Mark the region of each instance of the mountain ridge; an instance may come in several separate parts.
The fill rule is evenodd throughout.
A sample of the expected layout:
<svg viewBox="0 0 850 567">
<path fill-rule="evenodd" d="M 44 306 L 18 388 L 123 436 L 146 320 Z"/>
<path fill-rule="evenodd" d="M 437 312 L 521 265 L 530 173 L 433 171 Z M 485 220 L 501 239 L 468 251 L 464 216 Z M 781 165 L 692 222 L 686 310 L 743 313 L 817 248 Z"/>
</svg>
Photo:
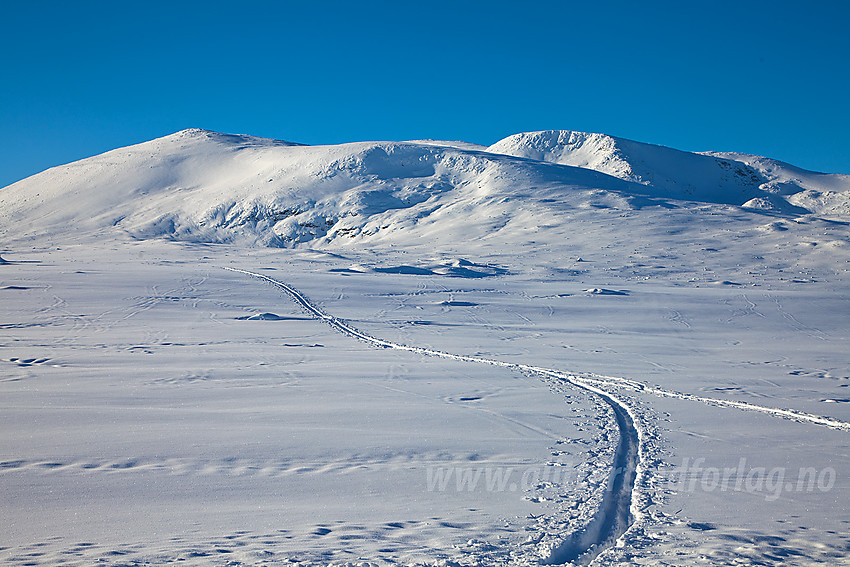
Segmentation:
<svg viewBox="0 0 850 567">
<path fill-rule="evenodd" d="M 434 237 L 447 233 L 478 239 L 501 232 L 522 233 L 522 223 L 569 223 L 569 211 L 598 207 L 630 209 L 648 206 L 674 206 L 681 201 L 735 206 L 766 214 L 791 216 L 814 215 L 850 220 L 850 176 L 809 172 L 768 158 L 721 152 L 693 153 L 600 134 L 555 130 L 514 134 L 488 147 L 465 143 L 433 140 L 360 142 L 332 145 L 312 145 L 194 128 L 49 169 L 0 190 L 0 220 L 5 238 L 57 235 L 70 231 L 103 234 L 117 231 L 135 238 L 165 238 L 198 242 L 230 242 L 242 239 L 265 246 L 292 246 L 307 242 L 327 243 L 344 236 L 347 240 L 385 239 L 406 231 L 415 236 Z"/>
</svg>

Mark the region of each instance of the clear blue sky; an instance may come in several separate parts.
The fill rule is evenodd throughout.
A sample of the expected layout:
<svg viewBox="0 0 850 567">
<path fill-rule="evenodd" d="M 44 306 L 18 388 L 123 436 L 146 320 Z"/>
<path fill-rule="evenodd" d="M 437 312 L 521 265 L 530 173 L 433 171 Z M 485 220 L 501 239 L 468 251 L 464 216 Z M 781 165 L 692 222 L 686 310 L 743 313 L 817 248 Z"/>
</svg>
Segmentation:
<svg viewBox="0 0 850 567">
<path fill-rule="evenodd" d="M 546 129 L 594 131 L 690 150 L 731 150 L 767 155 L 811 169 L 850 174 L 850 8 L 846 2 L 728 1 L 485 2 L 325 1 L 157 1 L 134 2 L 9 0 L 0 9 L 0 187 L 49 167 L 192 127 L 258 135 L 312 144 L 423 138 L 455 139 L 488 144 L 515 132 Z"/>
</svg>

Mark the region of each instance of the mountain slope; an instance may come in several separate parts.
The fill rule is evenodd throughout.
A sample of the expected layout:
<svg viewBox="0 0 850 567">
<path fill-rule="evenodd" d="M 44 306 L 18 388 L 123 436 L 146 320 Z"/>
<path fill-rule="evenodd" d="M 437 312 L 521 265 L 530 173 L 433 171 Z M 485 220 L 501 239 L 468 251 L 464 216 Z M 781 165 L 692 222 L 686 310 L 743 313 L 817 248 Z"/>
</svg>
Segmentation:
<svg viewBox="0 0 850 567">
<path fill-rule="evenodd" d="M 569 203 L 571 189 L 603 188 L 615 191 L 629 191 L 629 183 L 594 171 L 494 155 L 454 143 L 424 142 L 366 142 L 327 146 L 304 146 L 253 137 L 224 135 L 200 130 L 188 130 L 49 170 L 2 189 L 0 218 L 7 234 L 57 235 L 70 231 L 102 232 L 118 229 L 138 238 L 166 237 L 190 241 L 223 242 L 247 238 L 270 246 L 341 237 L 360 239 L 402 230 L 425 234 L 462 231 L 469 237 L 489 233 L 522 216 L 522 207 L 536 207 L 543 201 Z"/>
<path fill-rule="evenodd" d="M 707 152 L 708 155 L 743 163 L 757 174 L 764 182 L 758 187 L 767 194 L 764 198 L 776 202 L 781 198 L 795 206 L 814 212 L 821 216 L 829 218 L 846 219 L 850 218 L 850 175 L 842 174 L 831 174 L 808 171 L 780 161 L 753 155 L 729 152 Z"/>
<path fill-rule="evenodd" d="M 594 133 L 553 130 L 515 134 L 506 138 L 489 147 L 490 152 L 591 169 L 646 186 L 650 194 L 674 198 L 740 205 L 783 213 L 847 217 L 850 200 L 850 176 L 821 174 L 810 172 L 770 159 L 731 153 L 695 153 Z"/>
<path fill-rule="evenodd" d="M 307 146 L 281 141 L 192 129 L 48 170 L 0 190 L 0 232 L 5 240 L 49 235 L 62 241 L 69 234 L 125 234 L 137 239 L 162 238 L 198 242 L 241 242 L 274 246 L 292 246 L 303 242 L 342 243 L 444 239 L 460 242 L 478 238 L 523 239 L 542 227 L 567 226 L 579 210 L 600 209 L 627 210 L 650 206 L 691 207 L 681 201 L 741 206 L 772 215 L 818 215 L 836 218 L 850 218 L 850 176 L 819 174 L 763 158 L 738 154 L 697 154 L 596 134 L 565 131 L 518 133 L 487 148 L 457 141 L 363 142 L 328 146 Z"/>
</svg>

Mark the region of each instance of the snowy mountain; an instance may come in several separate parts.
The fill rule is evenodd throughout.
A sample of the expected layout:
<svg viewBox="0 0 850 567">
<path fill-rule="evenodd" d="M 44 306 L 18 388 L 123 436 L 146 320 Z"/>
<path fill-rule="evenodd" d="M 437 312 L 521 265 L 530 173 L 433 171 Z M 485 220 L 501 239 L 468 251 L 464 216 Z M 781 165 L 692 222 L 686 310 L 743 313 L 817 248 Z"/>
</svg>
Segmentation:
<svg viewBox="0 0 850 567">
<path fill-rule="evenodd" d="M 2 189 L 3 225 L 8 231 L 24 227 L 31 234 L 53 234 L 80 230 L 98 232 L 119 229 L 137 238 L 166 237 L 189 241 L 222 242 L 246 238 L 270 245 L 283 245 L 320 239 L 379 237 L 402 230 L 423 234 L 445 231 L 447 216 L 463 215 L 469 234 L 480 234 L 493 229 L 501 217 L 514 217 L 518 208 L 508 202 L 534 190 L 534 198 L 563 198 L 571 188 L 606 187 L 627 191 L 628 184 L 591 170 L 531 162 L 471 149 L 464 144 L 431 142 L 371 142 L 309 147 L 266 139 L 227 135 L 192 129 L 52 169 Z"/>
<path fill-rule="evenodd" d="M 808 171 L 780 161 L 758 156 L 737 153 L 709 152 L 707 155 L 742 163 L 755 172 L 764 181 L 758 188 L 768 194 L 757 198 L 756 202 L 747 204 L 755 208 L 768 208 L 761 199 L 771 203 L 780 203 L 782 198 L 793 205 L 827 218 L 846 219 L 850 216 L 850 175 L 842 174 L 831 174 Z"/>
<path fill-rule="evenodd" d="M 538 567 L 542 565 L 850 565 L 847 550 L 850 407 L 850 208 L 850 176 L 810 172 L 771 159 L 735 153 L 693 153 L 596 134 L 558 131 L 517 134 L 488 147 L 454 141 L 427 140 L 314 146 L 192 129 L 48 170 L 0 190 L 0 462 L 3 565 L 241 565 Z"/>
<path fill-rule="evenodd" d="M 764 158 L 734 154 L 698 154 L 596 134 L 565 131 L 552 131 L 516 134 L 486 148 L 460 142 L 366 142 L 327 146 L 306 146 L 275 140 L 192 129 L 51 169 L 0 190 L 0 218 L 6 238 L 21 236 L 124 232 L 135 238 L 165 238 L 197 242 L 247 241 L 272 246 L 291 246 L 301 242 L 336 243 L 405 238 L 481 238 L 497 234 L 502 238 L 521 237 L 532 224 L 568 224 L 570 210 L 600 207 L 626 210 L 676 200 L 736 205 L 771 213 L 847 218 L 850 214 L 850 176 L 817 174 Z"/>
<path fill-rule="evenodd" d="M 824 216 L 846 217 L 850 211 L 850 176 L 809 172 L 775 160 L 742 154 L 713 152 L 707 153 L 692 153 L 600 134 L 558 130 L 515 134 L 489 147 L 488 151 L 543 161 L 591 169 L 646 186 L 652 193 L 681 199 L 733 204 L 758 209 L 800 214 L 812 213 Z"/>
</svg>

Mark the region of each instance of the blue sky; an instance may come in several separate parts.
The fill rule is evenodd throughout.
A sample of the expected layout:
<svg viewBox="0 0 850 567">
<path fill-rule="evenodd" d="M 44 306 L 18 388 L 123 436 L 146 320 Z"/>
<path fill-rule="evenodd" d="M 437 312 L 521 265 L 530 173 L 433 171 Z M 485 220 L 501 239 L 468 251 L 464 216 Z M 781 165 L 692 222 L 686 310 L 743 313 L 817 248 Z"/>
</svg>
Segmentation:
<svg viewBox="0 0 850 567">
<path fill-rule="evenodd" d="M 192 127 L 272 137 L 311 144 L 424 138 L 457 139 L 486 144 L 522 130 L 565 129 L 601 132 L 682 149 L 739 151 L 770 156 L 814 170 L 850 173 L 850 33 L 850 6 L 844 2 L 619 2 L 472 2 L 286 1 L 55 2 L 34 0 L 4 3 L 0 11 L 0 135 L 0 187 L 55 165 Z"/>
</svg>

